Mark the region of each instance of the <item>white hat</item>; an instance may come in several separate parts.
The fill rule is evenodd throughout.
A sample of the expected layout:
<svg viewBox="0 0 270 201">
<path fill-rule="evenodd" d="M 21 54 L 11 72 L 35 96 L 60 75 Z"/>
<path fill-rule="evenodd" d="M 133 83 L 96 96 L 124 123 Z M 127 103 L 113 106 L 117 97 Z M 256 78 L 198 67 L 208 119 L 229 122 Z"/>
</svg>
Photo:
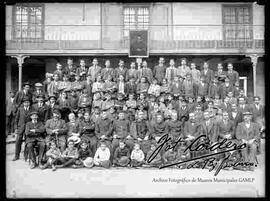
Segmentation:
<svg viewBox="0 0 270 201">
<path fill-rule="evenodd" d="M 75 136 L 72 136 L 68 138 L 68 143 L 70 140 L 74 141 L 75 145 L 76 144 L 80 143 L 81 139 L 79 137 Z"/>
<path fill-rule="evenodd" d="M 92 157 L 87 157 L 83 162 L 83 163 L 85 167 L 90 168 L 94 166 L 94 161 Z"/>
</svg>

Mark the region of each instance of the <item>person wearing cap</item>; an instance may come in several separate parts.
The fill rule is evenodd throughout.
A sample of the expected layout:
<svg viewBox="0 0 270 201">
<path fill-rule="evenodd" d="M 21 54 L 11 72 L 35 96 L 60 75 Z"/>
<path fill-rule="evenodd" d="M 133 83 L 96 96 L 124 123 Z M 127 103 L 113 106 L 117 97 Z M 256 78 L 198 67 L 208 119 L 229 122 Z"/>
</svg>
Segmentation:
<svg viewBox="0 0 270 201">
<path fill-rule="evenodd" d="M 235 135 L 237 140 L 242 143 L 246 143 L 247 147 L 246 148 L 241 150 L 242 155 L 244 162 L 255 163 L 256 165 L 256 160 L 257 146 L 259 146 L 260 140 L 259 130 L 259 126 L 258 124 L 251 121 L 252 119 L 252 113 L 248 111 L 247 111 L 243 113 L 243 115 L 244 121 L 238 124 Z M 254 166 L 250 166 L 246 169 L 254 170 Z"/>
<path fill-rule="evenodd" d="M 166 70 L 166 66 L 164 65 L 165 61 L 164 57 L 160 57 L 159 60 L 159 64 L 154 67 L 153 71 L 153 75 L 154 77 L 161 86 L 162 82 L 162 81 L 165 76 Z"/>
<path fill-rule="evenodd" d="M 43 87 L 44 86 L 40 83 L 35 83 L 35 90 L 32 95 L 32 102 L 33 104 L 37 103 L 37 99 L 36 101 L 37 96 L 39 96 L 45 93 L 42 91 Z"/>
<path fill-rule="evenodd" d="M 110 168 L 111 164 L 110 160 L 111 156 L 110 150 L 107 146 L 107 144 L 103 141 L 101 142 L 99 147 L 95 153 L 94 158 L 94 165 L 99 167 Z"/>
<path fill-rule="evenodd" d="M 130 134 L 130 122 L 125 117 L 126 113 L 122 110 L 118 112 L 118 119 L 113 122 L 113 133 L 112 150 L 112 154 L 114 154 L 115 148 L 119 146 L 119 142 L 120 140 L 124 140 L 129 141 L 127 145 L 129 149 L 131 149 L 133 148 L 133 144 L 131 140 L 132 138 L 132 136 Z"/>
<path fill-rule="evenodd" d="M 15 114 L 21 105 L 22 105 L 23 101 L 24 98 L 27 97 L 32 101 L 32 94 L 30 90 L 31 84 L 28 82 L 24 82 L 23 85 L 23 89 L 16 92 L 18 93 L 15 94 L 14 100 L 15 112 L 14 110 Z"/>
<path fill-rule="evenodd" d="M 88 73 L 88 67 L 86 67 L 85 61 L 84 59 L 80 59 L 80 64 L 78 65 L 80 65 L 76 70 L 76 75 L 74 76 L 79 75 L 81 79 L 81 81 L 85 80 Z"/>
<path fill-rule="evenodd" d="M 68 120 L 68 115 L 70 112 L 70 101 L 68 99 L 67 93 L 64 89 L 63 91 L 61 91 L 60 95 L 57 101 L 56 100 L 56 104 L 60 107 L 58 108 L 61 114 L 61 118 L 65 120 L 66 123 Z"/>
<path fill-rule="evenodd" d="M 97 58 L 94 58 L 92 63 L 93 65 L 89 67 L 88 72 L 87 74 L 91 76 L 91 81 L 94 82 L 96 80 L 97 76 L 101 74 L 101 69 L 102 69 L 99 65 L 98 67 L 98 62 Z"/>
<path fill-rule="evenodd" d="M 229 91 L 233 91 L 233 85 L 231 85 L 229 78 L 226 77 L 225 81 L 224 83 L 220 85 L 219 92 L 219 96 L 220 94 L 221 99 L 224 99 L 228 93 Z"/>
<path fill-rule="evenodd" d="M 203 69 L 201 71 L 201 77 L 204 77 L 205 81 L 206 84 L 209 85 L 211 81 L 211 79 L 212 81 L 214 77 L 214 73 L 213 70 L 209 69 L 209 64 L 206 62 L 204 62 L 203 65 Z"/>
<path fill-rule="evenodd" d="M 233 70 L 233 65 L 232 63 L 228 63 L 227 66 L 228 70 L 226 74 L 230 81 L 229 81 L 231 85 L 233 85 L 237 82 L 239 82 L 239 73 L 237 71 Z"/>
<path fill-rule="evenodd" d="M 56 110 L 53 110 L 53 117 L 50 119 L 46 121 L 45 127 L 47 135 L 46 138 L 46 143 L 47 147 L 49 143 L 51 140 L 56 140 L 58 148 L 59 146 L 62 152 L 63 150 L 64 152 L 66 145 L 66 137 L 67 129 L 65 121 L 60 118 L 61 116 L 60 112 L 58 109 L 54 109 Z"/>
<path fill-rule="evenodd" d="M 34 110 L 38 112 L 39 120 L 40 121 L 43 123 L 45 123 L 46 114 L 48 109 L 48 105 L 47 105 L 44 103 L 45 97 L 44 95 L 40 95 L 36 97 L 37 102 L 38 103 L 34 104 L 33 105 Z"/>
<path fill-rule="evenodd" d="M 38 121 L 38 113 L 37 111 L 33 111 L 30 115 L 31 121 L 26 123 L 25 129 L 26 141 L 25 139 L 26 154 L 29 155 L 29 158 L 31 162 L 30 164 L 30 168 L 32 169 L 38 164 L 40 168 L 42 167 L 41 161 L 42 161 L 45 149 L 45 129 L 44 124 L 40 121 Z M 38 163 L 36 161 L 36 155 L 34 149 L 35 146 L 38 146 L 38 151 L 39 155 L 38 159 Z"/>
<path fill-rule="evenodd" d="M 73 59 L 72 58 L 68 58 L 67 61 L 67 66 L 64 68 L 63 73 L 65 75 L 68 77 L 70 82 L 73 82 L 75 80 L 75 76 L 77 68 L 73 63 Z"/>
<path fill-rule="evenodd" d="M 30 106 L 30 103 L 31 99 L 27 96 L 25 96 L 23 100 L 23 105 L 20 106 L 17 111 L 15 119 L 15 131 L 17 135 L 16 139 L 15 148 L 15 157 L 13 158 L 13 162 L 14 161 L 18 160 L 20 156 L 21 148 L 23 137 L 25 134 L 25 126 L 27 122 L 31 121 L 30 116 L 30 115 L 33 110 L 32 106 Z"/>
<path fill-rule="evenodd" d="M 135 61 L 132 61 L 130 64 L 130 69 L 128 69 L 126 75 L 126 79 L 125 77 L 126 82 L 129 82 L 132 77 L 135 81 L 138 79 L 138 70 L 136 69 L 136 65 Z"/>
<path fill-rule="evenodd" d="M 16 116 L 15 111 L 15 106 L 14 101 L 15 93 L 14 91 L 10 91 L 9 96 L 6 101 L 6 138 L 10 133 L 14 133 L 15 129 L 14 128 L 15 114 Z"/>
<path fill-rule="evenodd" d="M 196 89 L 197 85 L 196 84 L 193 80 L 192 78 L 192 74 L 190 72 L 186 74 L 186 78 L 183 82 L 182 85 L 182 89 L 181 89 L 183 94 L 185 94 L 187 96 L 195 96 Z"/>
<path fill-rule="evenodd" d="M 128 149 L 124 140 L 120 140 L 118 144 L 119 144 L 115 150 L 115 151 L 113 155 L 113 166 L 127 167 L 130 161 L 130 151 L 129 147 Z"/>
<path fill-rule="evenodd" d="M 170 59 L 169 65 L 170 65 L 167 69 L 166 68 L 165 77 L 169 84 L 173 81 L 174 77 L 177 76 L 177 68 L 176 70 L 174 59 Z"/>
<path fill-rule="evenodd" d="M 186 58 L 182 58 L 181 61 L 181 65 L 179 66 L 178 67 L 176 71 L 176 75 L 180 77 L 186 78 L 187 73 L 190 73 L 190 68 L 191 67 L 187 66 L 187 60 Z"/>
<path fill-rule="evenodd" d="M 49 118 L 50 120 L 53 116 L 53 110 L 58 109 L 59 109 L 59 107 L 56 102 L 56 96 L 54 95 L 50 95 L 48 98 L 49 103 L 48 106 L 47 111 L 45 115 L 45 123 Z"/>
<path fill-rule="evenodd" d="M 87 89 L 83 89 L 82 92 L 83 93 L 79 96 L 78 105 L 79 109 L 83 108 L 84 109 L 90 109 L 92 102 L 92 97 L 90 97 L 90 95 L 88 93 Z"/>
</svg>

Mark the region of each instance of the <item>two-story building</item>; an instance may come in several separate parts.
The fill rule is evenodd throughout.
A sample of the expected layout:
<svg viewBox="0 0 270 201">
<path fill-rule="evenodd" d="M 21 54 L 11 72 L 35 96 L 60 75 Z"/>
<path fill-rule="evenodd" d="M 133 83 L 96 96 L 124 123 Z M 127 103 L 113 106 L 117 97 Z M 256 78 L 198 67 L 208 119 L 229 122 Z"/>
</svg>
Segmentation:
<svg viewBox="0 0 270 201">
<path fill-rule="evenodd" d="M 104 66 L 105 59 L 110 59 L 113 67 L 117 66 L 119 59 L 125 60 L 127 68 L 133 58 L 128 58 L 129 44 L 129 30 L 148 30 L 149 36 L 149 53 L 148 64 L 151 68 L 158 63 L 158 58 L 164 55 L 167 65 L 170 58 L 174 58 L 178 67 L 181 58 L 186 57 L 189 62 L 194 61 L 200 69 L 204 60 L 208 61 L 211 69 L 216 70 L 217 62 L 222 62 L 226 68 L 227 62 L 232 62 L 239 73 L 241 80 L 240 84 L 248 96 L 260 95 L 264 102 L 264 7 L 255 3 L 178 3 L 171 2 L 167 3 L 140 3 L 136 4 L 114 3 L 29 3 L 10 5 L 6 6 L 6 51 L 7 61 L 6 82 L 7 94 L 11 89 L 16 90 L 21 87 L 22 82 L 28 80 L 35 82 L 44 79 L 45 72 L 53 72 L 57 61 L 61 62 L 65 66 L 67 57 L 73 57 L 77 66 L 80 58 L 84 58 L 89 67 L 93 58 L 97 57 L 100 65 Z"/>
</svg>

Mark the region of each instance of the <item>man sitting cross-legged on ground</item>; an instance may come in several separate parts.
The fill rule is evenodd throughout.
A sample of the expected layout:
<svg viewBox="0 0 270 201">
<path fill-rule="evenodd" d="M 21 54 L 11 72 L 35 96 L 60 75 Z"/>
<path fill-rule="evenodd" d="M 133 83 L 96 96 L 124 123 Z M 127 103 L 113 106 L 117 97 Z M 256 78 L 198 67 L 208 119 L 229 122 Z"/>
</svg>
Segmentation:
<svg viewBox="0 0 270 201">
<path fill-rule="evenodd" d="M 52 170 L 56 170 L 55 169 L 54 161 L 58 158 L 61 157 L 61 152 L 59 148 L 57 146 L 55 141 L 52 141 L 48 144 L 50 145 L 50 149 L 46 152 L 46 156 L 47 160 L 45 164 L 42 167 L 42 169 L 45 169 L 49 167 L 52 167 Z"/>
<path fill-rule="evenodd" d="M 131 167 L 141 167 L 144 163 L 144 159 L 145 157 L 143 152 L 140 148 L 140 144 L 139 143 L 135 143 L 134 146 L 134 147 L 131 153 Z"/>
<path fill-rule="evenodd" d="M 103 139 L 100 143 L 100 147 L 97 150 L 94 157 L 94 165 L 97 166 L 103 167 L 105 168 L 109 168 L 111 163 L 110 162 L 110 151 L 105 142 L 104 141 Z"/>
<path fill-rule="evenodd" d="M 74 146 L 75 144 L 73 140 L 69 140 L 68 142 L 68 146 L 64 152 L 62 153 L 61 157 L 57 158 L 53 163 L 55 166 L 54 170 L 56 170 L 56 168 L 61 168 L 69 166 L 74 165 L 76 160 L 78 159 L 78 149 Z"/>
<path fill-rule="evenodd" d="M 124 140 L 121 140 L 119 143 L 119 147 L 116 148 L 113 159 L 113 166 L 117 166 L 124 167 L 128 166 L 128 165 L 130 161 L 130 152 L 128 148 L 127 148 Z"/>
</svg>

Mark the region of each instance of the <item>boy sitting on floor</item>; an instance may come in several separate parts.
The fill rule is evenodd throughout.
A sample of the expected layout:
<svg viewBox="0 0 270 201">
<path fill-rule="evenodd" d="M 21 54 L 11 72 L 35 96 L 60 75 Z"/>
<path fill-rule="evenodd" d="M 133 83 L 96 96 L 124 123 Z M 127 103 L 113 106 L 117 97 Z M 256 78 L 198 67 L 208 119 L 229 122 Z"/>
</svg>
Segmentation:
<svg viewBox="0 0 270 201">
<path fill-rule="evenodd" d="M 110 151 L 105 142 L 103 141 L 102 140 L 100 146 L 97 150 L 94 157 L 94 165 L 97 166 L 103 167 L 105 168 L 109 168 L 110 166 Z"/>
<path fill-rule="evenodd" d="M 76 160 L 75 165 L 72 167 L 76 168 L 80 168 L 85 167 L 90 168 L 94 166 L 93 154 L 88 145 L 88 142 L 84 140 L 84 141 L 81 142 L 80 145 L 78 152 L 78 160 Z"/>
<path fill-rule="evenodd" d="M 144 163 L 144 157 L 145 157 L 143 152 L 140 148 L 140 144 L 139 143 L 135 143 L 134 148 L 132 151 L 131 156 L 131 167 L 141 167 Z"/>
<path fill-rule="evenodd" d="M 46 153 L 47 160 L 46 162 L 42 167 L 42 169 L 45 169 L 49 167 L 52 167 L 53 170 L 55 170 L 54 162 L 56 159 L 61 157 L 61 153 L 60 149 L 56 146 L 56 142 L 54 141 L 52 141 L 48 144 L 50 144 L 50 148 Z"/>
<path fill-rule="evenodd" d="M 130 152 L 128 148 L 127 148 L 125 143 L 122 139 L 119 143 L 119 147 L 117 147 L 114 154 L 113 163 L 114 166 L 127 167 L 130 161 Z"/>
</svg>

